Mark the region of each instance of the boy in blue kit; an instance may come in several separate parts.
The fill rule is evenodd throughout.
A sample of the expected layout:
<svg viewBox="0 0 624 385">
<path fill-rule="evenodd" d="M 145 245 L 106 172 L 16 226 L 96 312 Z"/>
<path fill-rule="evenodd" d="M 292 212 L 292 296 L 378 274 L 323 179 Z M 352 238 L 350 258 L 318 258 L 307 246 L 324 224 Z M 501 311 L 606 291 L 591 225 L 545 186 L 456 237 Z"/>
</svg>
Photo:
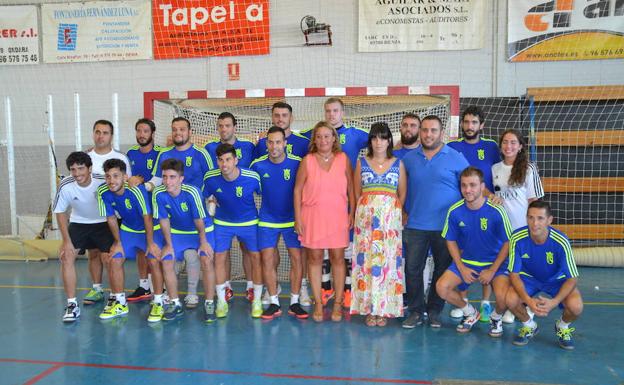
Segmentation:
<svg viewBox="0 0 624 385">
<path fill-rule="evenodd" d="M 529 204 L 527 215 L 528 226 L 516 230 L 510 239 L 509 266 L 511 285 L 507 294 L 507 305 L 522 325 L 513 341 L 514 345 L 526 345 L 539 331 L 538 325 L 527 313 L 527 306 L 538 316 L 545 317 L 557 306 L 563 309 L 562 317 L 556 321 L 555 328 L 560 347 L 567 350 L 575 349 L 572 334 L 575 329 L 570 327 L 570 323 L 577 319 L 583 311 L 583 301 L 577 286 L 578 272 L 568 238 L 561 232 L 550 226 L 553 220 L 550 205 L 546 202 L 538 200 Z M 550 298 L 535 295 L 541 292 L 548 294 Z"/>
<path fill-rule="evenodd" d="M 216 200 L 217 207 L 214 219 L 216 244 L 215 248 L 216 286 L 218 299 L 216 314 L 219 319 L 227 316 L 228 306 L 225 295 L 227 273 L 226 268 L 232 239 L 235 235 L 240 243 L 244 244 L 251 256 L 254 294 L 251 314 L 252 318 L 259 318 L 262 314 L 261 296 L 262 292 L 262 269 L 257 239 L 257 233 L 258 215 L 253 194 L 261 194 L 260 183 L 258 174 L 248 169 L 239 168 L 235 148 L 229 144 L 220 144 L 216 150 L 219 168 L 205 174 L 203 193 L 205 197 Z"/>
<path fill-rule="evenodd" d="M 153 239 L 152 213 L 149 205 L 147 192 L 143 186 L 129 187 L 127 183 L 126 164 L 118 159 L 108 159 L 103 165 L 106 183 L 100 186 L 97 191 L 100 215 L 105 216 L 114 241 L 109 253 L 110 257 L 105 261 L 109 267 L 109 276 L 111 288 L 111 295 L 106 306 L 100 315 L 100 319 L 109 319 L 125 315 L 129 312 L 124 289 L 124 273 L 123 264 L 126 259 L 134 259 L 139 252 L 146 253 L 150 245 L 152 254 L 157 252 Z M 121 219 L 121 225 L 119 225 L 116 212 Z"/>
<path fill-rule="evenodd" d="M 291 298 L 288 313 L 300 319 L 308 318 L 308 313 L 301 307 L 299 300 L 303 271 L 301 255 L 301 244 L 294 229 L 294 214 L 293 195 L 296 174 L 302 158 L 286 153 L 285 149 L 287 144 L 285 132 L 282 128 L 273 125 L 268 131 L 266 141 L 268 148 L 268 154 L 256 159 L 251 166 L 251 170 L 256 172 L 260 177 L 263 198 L 259 216 L 260 220 L 258 226 L 258 241 L 261 254 L 263 276 L 270 298 L 270 306 L 262 313 L 262 318 L 269 320 L 282 314 L 278 297 L 276 268 L 278 261 L 276 254 L 276 248 L 281 234 L 287 248 L 291 261 Z"/>
<path fill-rule="evenodd" d="M 308 153 L 309 143 L 310 143 L 309 136 L 307 137 L 301 134 L 293 132 L 291 128 L 291 125 L 293 121 L 293 111 L 292 106 L 284 102 L 277 102 L 272 105 L 271 113 L 272 125 L 283 129 L 285 133 L 287 142 L 286 147 L 286 154 L 293 155 L 303 158 Z M 258 158 L 262 156 L 267 155 L 268 151 L 267 137 L 259 139 L 257 144 L 254 158 Z"/>
<path fill-rule="evenodd" d="M 163 320 L 170 321 L 183 314 L 177 290 L 177 279 L 175 271 L 175 260 L 182 260 L 188 251 L 197 253 L 200 261 L 206 298 L 204 303 L 205 315 L 205 321 L 209 323 L 215 320 L 214 296 L 215 292 L 214 247 L 214 226 L 204 207 L 204 201 L 198 189 L 191 185 L 183 184 L 184 178 L 184 166 L 182 162 L 176 159 L 169 159 L 161 163 L 163 185 L 156 188 L 152 196 L 153 216 L 160 222 L 164 245 L 161 251 L 161 261 L 166 285 L 171 302 L 165 311 Z"/>
<path fill-rule="evenodd" d="M 436 289 L 441 298 L 462 310 L 463 318 L 456 330 L 461 333 L 467 333 L 479 320 L 480 312 L 461 296 L 460 291 L 465 291 L 473 283 L 477 281 L 484 285 L 492 284 L 497 299 L 495 310 L 491 313 L 489 335 L 493 337 L 502 337 L 502 316 L 506 309 L 504 299 L 510 283 L 504 265 L 509 249 L 509 238 L 511 234 L 511 224 L 502 206 L 494 205 L 483 196 L 484 180 L 482 171 L 470 165 L 460 175 L 460 186 L 463 199 L 452 205 L 449 209 L 441 235 L 446 239 L 448 249 L 453 261 L 437 282 Z"/>
</svg>

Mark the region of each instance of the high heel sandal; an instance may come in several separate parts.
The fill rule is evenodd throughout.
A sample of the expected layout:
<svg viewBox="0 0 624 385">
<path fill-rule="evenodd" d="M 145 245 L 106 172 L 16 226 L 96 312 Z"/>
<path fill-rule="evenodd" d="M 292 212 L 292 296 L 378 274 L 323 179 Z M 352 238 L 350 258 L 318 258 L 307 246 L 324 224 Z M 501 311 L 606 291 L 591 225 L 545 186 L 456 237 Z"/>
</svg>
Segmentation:
<svg viewBox="0 0 624 385">
<path fill-rule="evenodd" d="M 331 320 L 334 322 L 340 322 L 342 319 L 343 314 L 342 313 L 342 301 L 335 301 L 333 305 L 332 311 L 331 314 Z"/>
<path fill-rule="evenodd" d="M 320 312 L 317 313 L 316 304 L 312 315 L 312 319 L 316 322 L 318 323 L 323 322 L 323 309 L 322 305 L 320 308 Z"/>
</svg>

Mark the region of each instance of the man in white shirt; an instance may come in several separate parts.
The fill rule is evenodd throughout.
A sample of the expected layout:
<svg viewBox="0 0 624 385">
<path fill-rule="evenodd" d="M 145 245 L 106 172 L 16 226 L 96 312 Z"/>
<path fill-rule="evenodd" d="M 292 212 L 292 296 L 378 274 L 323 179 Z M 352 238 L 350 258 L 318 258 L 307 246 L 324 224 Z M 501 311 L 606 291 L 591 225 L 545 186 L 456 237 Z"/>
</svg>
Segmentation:
<svg viewBox="0 0 624 385">
<path fill-rule="evenodd" d="M 126 163 L 128 177 L 132 177 L 130 162 L 125 154 L 112 148 L 112 141 L 114 133 L 114 128 L 112 122 L 105 120 L 98 120 L 94 123 L 93 130 L 93 137 L 94 147 L 88 151 L 88 155 L 92 158 L 92 173 L 96 175 L 104 175 L 103 166 L 104 162 L 109 159 L 119 159 Z"/>
</svg>

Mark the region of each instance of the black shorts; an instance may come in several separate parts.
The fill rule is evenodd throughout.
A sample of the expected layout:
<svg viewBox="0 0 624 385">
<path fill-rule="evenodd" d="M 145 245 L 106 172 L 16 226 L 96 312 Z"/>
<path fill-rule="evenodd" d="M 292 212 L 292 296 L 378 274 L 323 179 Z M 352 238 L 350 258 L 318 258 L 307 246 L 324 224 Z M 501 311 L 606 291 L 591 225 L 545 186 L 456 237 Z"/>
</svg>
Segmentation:
<svg viewBox="0 0 624 385">
<path fill-rule="evenodd" d="M 75 248 L 80 250 L 79 254 L 83 254 L 85 250 L 92 249 L 97 249 L 103 252 L 108 252 L 114 241 L 112 234 L 106 222 L 92 224 L 70 223 L 68 229 L 70 238 Z"/>
</svg>

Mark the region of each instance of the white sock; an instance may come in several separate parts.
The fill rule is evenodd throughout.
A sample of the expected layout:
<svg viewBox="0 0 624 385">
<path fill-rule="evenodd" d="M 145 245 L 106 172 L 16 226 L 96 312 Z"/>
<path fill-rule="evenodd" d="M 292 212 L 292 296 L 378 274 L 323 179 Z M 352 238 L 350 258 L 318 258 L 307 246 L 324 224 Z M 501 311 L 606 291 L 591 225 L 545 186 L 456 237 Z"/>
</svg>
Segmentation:
<svg viewBox="0 0 624 385">
<path fill-rule="evenodd" d="M 154 299 L 153 297 L 154 303 L 161 305 L 163 304 L 163 294 L 154 294 Z"/>
<path fill-rule="evenodd" d="M 271 304 L 276 304 L 274 305 L 280 306 L 278 295 L 273 295 L 275 296 L 270 296 Z"/>
<path fill-rule="evenodd" d="M 186 261 L 186 268 L 188 285 L 187 291 L 189 295 L 197 295 L 197 287 L 198 285 L 201 267 L 200 264 L 199 257 L 196 250 L 192 249 L 189 249 L 184 252 L 184 257 Z"/>
<path fill-rule="evenodd" d="M 464 315 L 465 316 L 469 316 L 473 315 L 476 310 L 470 303 L 466 303 L 468 304 L 462 308 L 461 309 Z"/>
<path fill-rule="evenodd" d="M 307 287 L 308 285 L 308 280 L 306 278 L 302 278 L 301 283 L 302 287 L 305 286 Z"/>
<path fill-rule="evenodd" d="M 181 304 L 179 298 L 173 298 L 169 300 L 171 301 L 171 303 L 175 306 L 181 306 Z"/>
<path fill-rule="evenodd" d="M 219 284 L 221 285 L 216 285 L 216 289 L 218 300 L 218 301 L 223 302 L 225 302 L 225 292 L 226 284 Z"/>
<path fill-rule="evenodd" d="M 94 290 L 101 291 L 99 292 L 103 291 L 103 288 L 101 283 L 94 283 L 92 286 Z"/>
<path fill-rule="evenodd" d="M 228 281 L 226 281 L 224 285 L 228 288 L 231 289 L 231 283 L 228 279 Z"/>
<path fill-rule="evenodd" d="M 149 280 L 147 279 L 139 279 L 139 286 L 146 290 L 149 290 L 150 286 L 149 285 Z"/>
<path fill-rule="evenodd" d="M 149 289 L 151 292 L 154 292 L 153 284 L 152 279 L 152 275 L 150 274 L 148 274 L 148 279 L 147 277 Z"/>
<path fill-rule="evenodd" d="M 254 288 L 255 285 L 254 285 L 253 281 L 247 281 L 246 284 L 246 290 L 248 290 Z"/>
<path fill-rule="evenodd" d="M 70 304 L 72 303 L 77 305 L 78 304 L 77 302 L 77 298 L 75 297 L 71 298 L 69 298 L 67 299 L 67 303 Z"/>
<path fill-rule="evenodd" d="M 533 319 L 529 318 L 529 320 L 525 322 L 523 322 L 523 326 L 526 326 L 531 328 L 535 328 L 537 325 Z"/>
<path fill-rule="evenodd" d="M 205 304 L 210 304 L 214 303 L 214 300 L 210 300 L 206 299 L 205 302 Z"/>
<path fill-rule="evenodd" d="M 563 321 L 561 317 L 557 322 L 557 327 L 560 329 L 565 329 L 569 328 L 570 324 Z"/>
<path fill-rule="evenodd" d="M 502 317 L 502 315 L 498 314 L 496 310 L 495 309 L 491 312 L 490 317 L 490 318 L 496 321 L 500 320 Z"/>
<path fill-rule="evenodd" d="M 263 286 L 262 284 L 257 285 L 252 283 L 252 285 L 254 293 L 254 300 L 258 299 L 259 300 L 261 298 Z"/>
<path fill-rule="evenodd" d="M 299 303 L 299 294 L 292 294 L 291 292 L 290 301 L 290 305 L 292 305 L 296 303 Z"/>
<path fill-rule="evenodd" d="M 490 301 L 488 300 L 482 300 L 481 303 L 481 305 L 490 304 Z"/>
<path fill-rule="evenodd" d="M 114 295 L 116 299 L 116 301 L 120 303 L 122 305 L 126 305 L 127 303 L 125 292 L 120 292 L 122 293 L 115 293 Z"/>
</svg>

